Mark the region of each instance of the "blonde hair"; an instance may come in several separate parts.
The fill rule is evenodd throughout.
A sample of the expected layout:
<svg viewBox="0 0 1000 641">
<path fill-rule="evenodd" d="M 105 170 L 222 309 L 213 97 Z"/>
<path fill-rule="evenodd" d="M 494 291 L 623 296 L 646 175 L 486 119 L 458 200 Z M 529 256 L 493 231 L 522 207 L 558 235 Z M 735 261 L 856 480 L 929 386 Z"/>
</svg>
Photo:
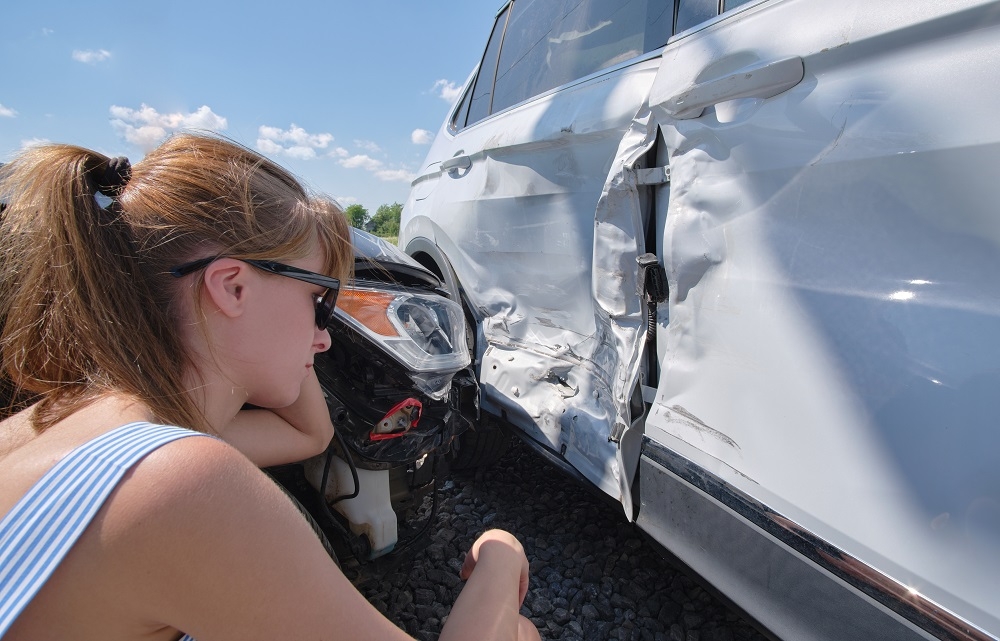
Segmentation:
<svg viewBox="0 0 1000 641">
<path fill-rule="evenodd" d="M 213 255 L 284 261 L 305 257 L 318 245 L 326 256 L 325 273 L 343 279 L 349 278 L 354 261 L 346 216 L 330 201 L 312 197 L 290 173 L 253 151 L 216 135 L 176 134 L 131 168 L 131 177 L 107 208 L 99 205 L 97 189 L 113 160 L 93 151 L 69 145 L 47 145 L 29 149 L 0 170 L 1 197 L 8 201 L 0 225 L 0 359 L 2 370 L 17 392 L 41 397 L 32 418 L 37 429 L 44 429 L 108 392 L 124 393 L 145 403 L 160 421 L 206 430 L 206 421 L 184 386 L 183 374 L 190 362 L 177 327 L 178 284 L 168 270 L 186 261 Z"/>
</svg>

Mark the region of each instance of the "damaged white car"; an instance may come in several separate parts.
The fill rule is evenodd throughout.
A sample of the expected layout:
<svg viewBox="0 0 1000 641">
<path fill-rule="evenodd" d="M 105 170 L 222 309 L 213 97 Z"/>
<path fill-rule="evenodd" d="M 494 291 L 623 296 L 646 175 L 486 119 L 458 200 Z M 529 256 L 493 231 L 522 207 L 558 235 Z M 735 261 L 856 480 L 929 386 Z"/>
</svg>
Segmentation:
<svg viewBox="0 0 1000 641">
<path fill-rule="evenodd" d="M 560 466 L 621 502 L 625 515 L 781 639 L 996 639 L 1000 632 L 1000 115 L 1000 2 L 912 0 L 512 0 L 501 7 L 481 58 L 435 139 L 404 208 L 399 246 L 442 279 L 466 308 L 482 412 L 501 418 Z"/>
</svg>

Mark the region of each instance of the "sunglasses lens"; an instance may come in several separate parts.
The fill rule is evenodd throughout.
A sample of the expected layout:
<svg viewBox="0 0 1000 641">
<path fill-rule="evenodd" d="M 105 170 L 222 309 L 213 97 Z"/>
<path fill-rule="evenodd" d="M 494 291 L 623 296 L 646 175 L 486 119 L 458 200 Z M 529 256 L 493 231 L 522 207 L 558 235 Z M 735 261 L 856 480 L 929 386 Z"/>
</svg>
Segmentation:
<svg viewBox="0 0 1000 641">
<path fill-rule="evenodd" d="M 331 288 L 326 291 L 316 304 L 316 325 L 322 330 L 327 328 L 332 320 L 334 314 L 337 295 L 338 291 Z"/>
</svg>

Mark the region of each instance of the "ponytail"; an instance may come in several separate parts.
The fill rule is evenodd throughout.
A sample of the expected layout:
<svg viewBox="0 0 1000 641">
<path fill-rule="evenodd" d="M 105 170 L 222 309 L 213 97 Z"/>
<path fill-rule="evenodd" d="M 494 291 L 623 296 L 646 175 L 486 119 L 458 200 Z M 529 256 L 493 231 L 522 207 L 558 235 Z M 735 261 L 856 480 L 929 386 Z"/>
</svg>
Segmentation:
<svg viewBox="0 0 1000 641">
<path fill-rule="evenodd" d="M 140 274 L 135 242 L 115 200 L 102 207 L 98 194 L 118 196 L 131 174 L 126 161 L 113 160 L 77 146 L 53 145 L 30 149 L 3 169 L 2 182 L 8 206 L 0 223 L 0 316 L 4 324 L 0 340 L 2 371 L 17 393 L 42 396 L 32 418 L 39 429 L 47 427 L 111 390 L 143 400 L 158 417 L 194 427 L 204 427 L 204 420 L 186 395 L 180 394 L 183 351 L 163 312 Z M 159 346 L 150 350 L 150 340 L 159 341 Z"/>
<path fill-rule="evenodd" d="M 178 264 L 211 254 L 279 261 L 306 257 L 318 246 L 326 257 L 326 273 L 345 280 L 354 262 L 348 226 L 343 214 L 329 201 L 310 197 L 290 173 L 253 151 L 220 137 L 177 133 L 133 167 L 123 158 L 113 159 L 79 147 L 54 144 L 31 149 L 0 169 L 0 199 L 8 202 L 0 221 L 0 370 L 18 393 L 41 396 L 31 419 L 39 430 L 49 426 L 103 395 L 124 394 L 148 406 L 157 421 L 211 431 L 184 380 L 191 363 L 178 323 L 189 308 L 180 297 L 194 295 L 193 306 L 198 313 L 198 288 L 180 287 L 168 272 Z"/>
</svg>

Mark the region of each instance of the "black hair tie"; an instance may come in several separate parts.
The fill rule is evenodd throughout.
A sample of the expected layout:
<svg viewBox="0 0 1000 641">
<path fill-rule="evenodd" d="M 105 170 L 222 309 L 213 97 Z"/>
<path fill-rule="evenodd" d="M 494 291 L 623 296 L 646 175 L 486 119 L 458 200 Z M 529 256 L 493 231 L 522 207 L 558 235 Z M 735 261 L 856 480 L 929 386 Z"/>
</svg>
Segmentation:
<svg viewBox="0 0 1000 641">
<path fill-rule="evenodd" d="M 97 190 L 108 197 L 117 198 L 131 178 L 131 166 L 128 158 L 122 156 L 109 159 L 106 164 L 97 168 L 94 172 L 93 177 Z"/>
</svg>

